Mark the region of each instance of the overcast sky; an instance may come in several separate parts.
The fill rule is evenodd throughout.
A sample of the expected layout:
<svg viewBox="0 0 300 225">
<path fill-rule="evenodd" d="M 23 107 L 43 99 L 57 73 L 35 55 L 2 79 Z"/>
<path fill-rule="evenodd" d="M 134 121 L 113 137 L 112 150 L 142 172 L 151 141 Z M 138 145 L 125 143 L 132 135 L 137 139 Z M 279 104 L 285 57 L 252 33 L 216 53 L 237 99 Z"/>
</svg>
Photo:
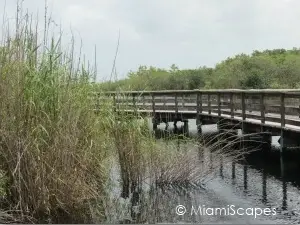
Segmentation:
<svg viewBox="0 0 300 225">
<path fill-rule="evenodd" d="M 108 78 L 110 74 L 116 49 L 118 33 L 120 29 L 120 46 L 116 65 L 119 78 L 125 77 L 128 71 L 137 69 L 139 65 L 150 65 L 158 67 L 168 68 L 174 63 L 181 68 L 196 68 L 200 66 L 213 66 L 222 60 L 239 53 L 250 53 L 256 49 L 300 47 L 300 0 L 294 0 L 165 0 L 48 0 L 49 9 L 52 13 L 52 17 L 57 23 L 61 23 L 66 35 L 70 34 L 71 26 L 78 42 L 83 41 L 83 50 L 89 59 L 93 59 L 94 45 L 97 46 L 98 79 Z M 44 0 L 24 0 L 23 6 L 35 14 L 38 9 L 42 16 L 44 9 Z M 16 10 L 16 0 L 6 0 L 6 12 L 9 17 L 14 17 Z M 0 0 L 2 13 L 5 0 Z"/>
</svg>

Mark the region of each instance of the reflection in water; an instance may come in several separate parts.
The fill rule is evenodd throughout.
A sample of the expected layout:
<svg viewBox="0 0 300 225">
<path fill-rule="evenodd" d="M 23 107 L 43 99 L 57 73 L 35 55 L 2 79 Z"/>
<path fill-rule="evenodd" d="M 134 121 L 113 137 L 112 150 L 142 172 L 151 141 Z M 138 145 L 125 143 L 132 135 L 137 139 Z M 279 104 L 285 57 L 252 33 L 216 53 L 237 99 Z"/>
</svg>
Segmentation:
<svg viewBox="0 0 300 225">
<path fill-rule="evenodd" d="M 284 161 L 282 149 L 280 149 L 280 171 L 281 175 L 280 173 L 282 180 L 285 176 L 285 174 Z"/>
<path fill-rule="evenodd" d="M 257 206 L 253 204 L 253 202 L 240 199 L 230 194 L 224 185 L 220 183 L 213 183 L 214 188 L 222 192 L 195 186 L 168 187 L 166 186 L 152 186 L 148 189 L 145 189 L 139 193 L 139 206 L 136 208 L 132 207 L 132 215 L 133 220 L 130 222 L 137 223 L 195 223 L 250 223 L 260 224 L 268 223 L 282 222 L 278 216 L 269 217 L 259 216 L 256 218 L 249 216 L 240 216 L 236 215 L 228 216 L 224 214 L 216 214 L 212 216 L 206 216 L 199 213 L 191 213 L 193 208 L 197 207 L 216 208 L 225 208 L 229 205 L 233 205 L 244 208 Z M 176 214 L 176 206 L 183 205 L 187 211 L 184 215 L 180 215 Z M 228 195 L 227 198 L 221 195 L 222 193 Z M 264 208 L 267 207 L 262 205 L 258 207 Z M 274 206 L 270 206 L 272 209 Z"/>
<path fill-rule="evenodd" d="M 223 214 L 219 215 L 208 216 L 202 215 L 198 212 L 191 213 L 194 206 L 197 211 L 199 206 L 203 208 L 205 207 L 210 208 L 227 207 L 230 203 L 215 196 L 215 193 L 196 186 L 187 188 L 183 187 L 171 188 L 165 187 L 151 186 L 149 190 L 140 193 L 142 200 L 140 205 L 141 209 L 135 218 L 134 223 L 183 223 L 181 222 L 190 223 L 202 223 L 239 222 L 239 223 L 259 221 L 251 217 L 241 217 L 236 215 L 232 216 L 227 216 Z M 185 215 L 178 215 L 176 212 L 176 206 L 181 205 L 185 207 L 186 211 Z"/>
<path fill-rule="evenodd" d="M 285 175 L 284 158 L 282 153 L 282 149 L 281 148 L 280 157 L 280 163 L 281 171 L 282 187 L 282 210 L 287 210 L 287 184 L 285 176 Z"/>
<path fill-rule="evenodd" d="M 296 188 L 300 183 L 300 176 L 297 176 L 299 169 L 299 157 L 292 156 L 288 159 L 283 158 L 278 149 L 272 147 L 272 151 L 257 151 L 245 156 L 245 160 L 238 163 L 235 162 L 225 163 L 221 157 L 219 164 L 219 176 L 223 179 L 225 183 L 218 183 L 222 188 L 229 179 L 234 192 L 239 190 L 239 184 L 242 188 L 241 192 L 248 194 L 244 196 L 251 205 L 260 203 L 266 206 L 276 206 L 279 211 L 288 211 L 298 219 L 300 215 L 296 213 L 300 211 L 300 191 Z M 219 204 L 215 197 L 219 200 L 219 196 L 202 197 L 208 195 L 206 190 L 200 189 L 189 191 L 179 190 L 175 191 L 171 189 L 157 189 L 151 193 L 157 197 L 148 197 L 153 200 L 152 205 L 155 209 L 147 214 L 147 218 L 153 218 L 146 221 L 150 223 L 177 222 L 181 221 L 194 223 L 198 222 L 213 222 L 220 221 L 221 217 L 212 221 L 204 220 L 203 217 L 191 216 L 179 217 L 174 214 L 174 204 L 177 205 L 183 202 L 189 206 L 196 203 L 194 198 L 201 199 L 202 205 L 206 198 L 206 204 Z M 155 132 L 157 138 L 171 138 L 176 137 L 177 147 L 181 147 L 179 138 L 183 138 L 184 126 L 177 126 L 177 129 L 172 129 L 171 126 L 163 130 L 157 129 Z M 200 161 L 204 158 L 203 155 L 204 153 L 202 148 L 198 147 L 198 154 Z M 188 132 L 189 137 L 197 137 L 197 127 L 195 126 L 194 132 Z M 213 160 L 213 153 L 209 152 L 209 162 L 212 170 Z M 291 217 L 284 217 L 284 213 L 282 217 L 291 222 Z M 194 127 L 190 124 L 190 131 Z M 244 148 L 244 142 L 240 145 Z M 154 215 L 150 217 L 149 213 Z M 223 191 L 221 194 L 226 195 Z M 206 129 L 202 129 L 204 133 Z M 289 197 L 287 194 L 289 189 Z M 213 189 L 217 187 L 213 186 Z"/>
<path fill-rule="evenodd" d="M 175 136 L 183 138 L 184 137 L 189 137 L 189 134 L 187 133 L 185 133 L 184 126 L 178 126 L 178 124 L 175 128 L 174 126 L 173 129 L 170 129 L 169 126 L 165 127 L 165 129 L 154 129 L 154 133 L 156 138 L 159 139 L 164 138 L 162 139 L 169 138 L 174 138 Z"/>
<path fill-rule="evenodd" d="M 244 187 L 245 193 L 247 193 L 248 185 L 248 175 L 247 170 L 248 172 L 248 166 L 246 165 L 243 166 L 244 178 Z"/>
<path fill-rule="evenodd" d="M 211 150 L 209 152 L 210 166 L 211 171 L 213 168 L 213 154 Z"/>
<path fill-rule="evenodd" d="M 262 202 L 265 204 L 267 204 L 267 176 L 266 169 L 262 169 Z"/>
<path fill-rule="evenodd" d="M 234 183 L 236 176 L 235 169 L 236 171 L 235 166 L 235 162 L 232 162 L 232 179 L 233 183 Z"/>
<path fill-rule="evenodd" d="M 141 201 L 140 200 L 141 190 L 138 191 L 134 191 L 132 195 L 131 202 L 132 207 L 131 212 L 131 217 L 133 221 L 137 221 L 139 220 L 141 215 L 140 216 L 140 212 L 135 209 L 140 205 Z"/>
<path fill-rule="evenodd" d="M 200 146 L 202 145 L 198 145 L 198 154 L 199 160 L 201 163 L 202 165 L 204 161 L 204 151 L 202 147 Z"/>
<path fill-rule="evenodd" d="M 282 179 L 282 191 L 283 195 L 282 200 L 282 210 L 287 210 L 287 183 L 283 177 Z"/>
<path fill-rule="evenodd" d="M 223 156 L 220 156 L 220 177 L 223 179 L 224 178 L 223 173 Z"/>
</svg>

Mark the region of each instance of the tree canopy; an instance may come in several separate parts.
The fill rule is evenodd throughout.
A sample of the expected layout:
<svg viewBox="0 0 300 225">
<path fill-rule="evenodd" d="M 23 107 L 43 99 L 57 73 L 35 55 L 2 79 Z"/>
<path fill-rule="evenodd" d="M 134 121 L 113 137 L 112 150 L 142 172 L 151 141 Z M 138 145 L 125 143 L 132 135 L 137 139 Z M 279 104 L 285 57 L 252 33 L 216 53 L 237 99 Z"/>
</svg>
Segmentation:
<svg viewBox="0 0 300 225">
<path fill-rule="evenodd" d="M 279 49 L 259 51 L 257 50 L 248 55 L 244 54 L 240 54 L 229 58 L 217 64 L 214 68 L 202 67 L 194 69 L 180 69 L 174 64 L 170 66 L 170 69 L 164 69 L 144 66 L 140 66 L 137 71 L 131 71 L 126 78 L 115 82 L 105 82 L 100 85 L 104 90 L 164 90 L 187 89 L 236 88 L 250 89 L 271 88 L 300 88 L 300 48 L 294 48 L 289 50 L 283 49 Z"/>
</svg>

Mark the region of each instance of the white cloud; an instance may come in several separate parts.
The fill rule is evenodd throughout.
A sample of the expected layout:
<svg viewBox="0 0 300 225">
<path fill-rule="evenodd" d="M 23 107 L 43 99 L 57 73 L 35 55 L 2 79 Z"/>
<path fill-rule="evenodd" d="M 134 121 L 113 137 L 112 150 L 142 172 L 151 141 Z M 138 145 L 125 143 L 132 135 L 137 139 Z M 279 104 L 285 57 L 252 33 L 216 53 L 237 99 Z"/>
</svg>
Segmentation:
<svg viewBox="0 0 300 225">
<path fill-rule="evenodd" d="M 55 20 L 62 23 L 66 34 L 70 33 L 69 28 L 71 26 L 75 34 L 80 34 L 84 44 L 83 50 L 89 58 L 93 58 L 94 45 L 97 44 L 98 56 L 99 77 L 109 77 L 114 56 L 119 28 L 121 32 L 120 49 L 117 62 L 117 69 L 122 77 L 131 69 L 135 69 L 141 64 L 165 67 L 169 67 L 173 62 L 182 68 L 193 68 L 203 65 L 211 66 L 223 59 L 234 54 L 244 52 L 249 53 L 256 49 L 275 48 L 289 48 L 300 45 L 300 32 L 297 28 L 300 17 L 300 0 L 254 0 L 250 1 L 232 0 L 223 1 L 219 0 L 154 0 L 150 1 L 140 0 L 47 0 Z M 42 0 L 24 0 L 24 6 L 34 13 L 38 8 L 42 13 L 44 5 Z M 15 1 L 7 0 L 7 12 L 10 16 L 14 16 L 15 10 Z M 4 4 L 4 0 L 0 0 L 0 7 Z"/>
</svg>

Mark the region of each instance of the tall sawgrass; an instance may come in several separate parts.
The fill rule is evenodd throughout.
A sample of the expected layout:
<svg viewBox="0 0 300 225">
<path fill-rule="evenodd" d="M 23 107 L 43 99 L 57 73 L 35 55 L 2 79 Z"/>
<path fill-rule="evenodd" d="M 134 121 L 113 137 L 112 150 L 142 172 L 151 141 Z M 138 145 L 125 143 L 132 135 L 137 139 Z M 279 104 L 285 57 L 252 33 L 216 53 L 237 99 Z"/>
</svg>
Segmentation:
<svg viewBox="0 0 300 225">
<path fill-rule="evenodd" d="M 9 210 L 24 221 L 39 222 L 82 222 L 92 222 L 89 203 L 93 201 L 101 202 L 101 198 L 104 193 L 103 186 L 107 178 L 107 172 L 104 166 L 107 155 L 106 120 L 101 119 L 101 114 L 109 115 L 103 107 L 101 113 L 96 114 L 93 109 L 94 99 L 90 97 L 91 89 L 90 81 L 93 74 L 82 62 L 74 60 L 74 48 L 69 52 L 61 51 L 61 38 L 44 36 L 40 37 L 37 30 L 38 24 L 33 24 L 30 15 L 23 17 L 17 14 L 16 31 L 12 34 L 8 31 L 3 35 L 4 39 L 0 48 L 0 168 L 5 174 L 7 181 L 3 191 L 5 197 L 9 203 Z M 103 211 L 99 210 L 99 215 Z"/>
</svg>

